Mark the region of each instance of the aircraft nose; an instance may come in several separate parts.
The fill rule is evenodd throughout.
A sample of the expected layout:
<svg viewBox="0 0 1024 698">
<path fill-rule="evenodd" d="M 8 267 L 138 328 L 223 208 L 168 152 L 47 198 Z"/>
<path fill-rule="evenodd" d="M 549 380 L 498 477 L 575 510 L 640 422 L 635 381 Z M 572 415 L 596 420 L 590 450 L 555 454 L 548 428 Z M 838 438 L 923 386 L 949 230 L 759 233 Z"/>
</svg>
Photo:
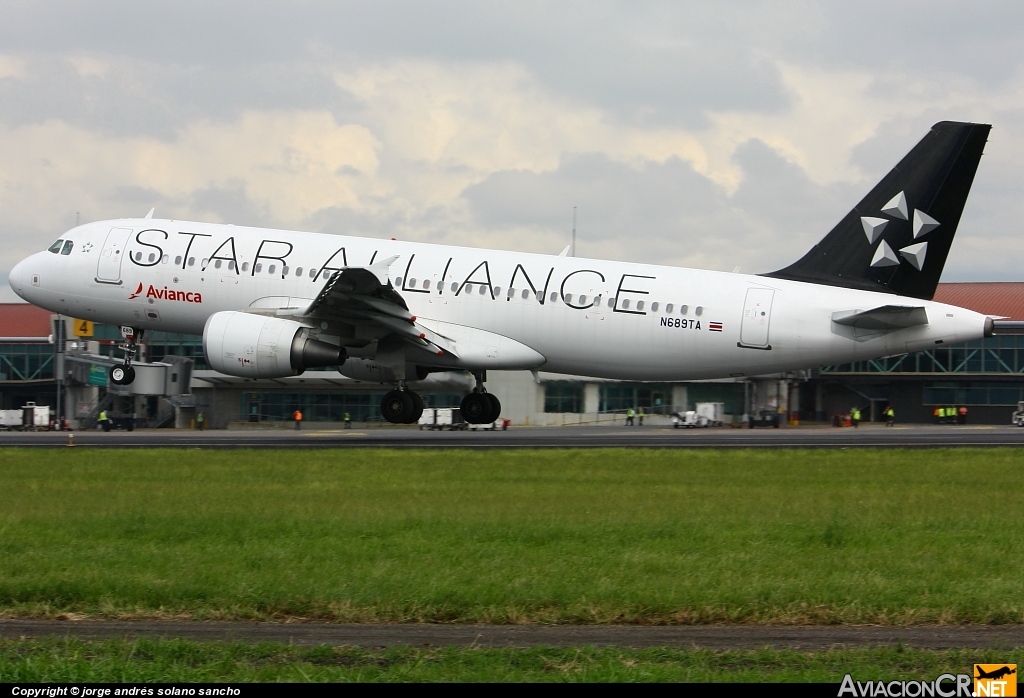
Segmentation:
<svg viewBox="0 0 1024 698">
<path fill-rule="evenodd" d="M 28 258 L 16 264 L 12 269 L 9 275 L 9 284 L 14 292 L 20 297 L 27 301 L 29 300 L 26 295 L 29 284 Z"/>
</svg>

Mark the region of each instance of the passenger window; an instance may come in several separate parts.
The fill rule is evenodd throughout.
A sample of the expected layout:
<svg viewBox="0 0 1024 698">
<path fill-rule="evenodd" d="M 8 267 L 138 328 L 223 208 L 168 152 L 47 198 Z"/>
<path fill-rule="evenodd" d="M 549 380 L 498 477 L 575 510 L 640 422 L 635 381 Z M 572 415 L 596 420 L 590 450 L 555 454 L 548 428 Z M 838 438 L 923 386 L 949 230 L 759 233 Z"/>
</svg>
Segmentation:
<svg viewBox="0 0 1024 698">
<path fill-rule="evenodd" d="M 423 288 L 425 289 L 429 289 L 431 284 L 430 280 L 424 280 L 423 283 Z"/>
<path fill-rule="evenodd" d="M 658 302 L 654 302 L 651 304 L 651 308 L 652 312 L 657 312 L 659 307 L 659 303 Z"/>
<path fill-rule="evenodd" d="M 521 298 L 525 300 L 529 298 L 529 291 L 525 289 L 522 291 Z"/>
<path fill-rule="evenodd" d="M 64 242 L 64 244 L 60 254 L 64 255 L 69 255 L 73 248 L 73 241 L 68 240 Z"/>
<path fill-rule="evenodd" d="M 182 257 L 180 256 L 176 256 L 175 261 L 175 265 L 180 265 L 182 261 Z"/>
<path fill-rule="evenodd" d="M 207 268 L 209 261 L 208 259 L 204 258 L 201 263 L 201 268 L 205 270 Z"/>
<path fill-rule="evenodd" d="M 136 252 L 135 255 L 135 260 L 136 262 L 140 262 L 142 257 L 142 253 L 140 252 Z"/>
<path fill-rule="evenodd" d="M 249 263 L 247 262 L 243 262 L 241 269 L 243 272 L 247 272 L 249 268 Z"/>
<path fill-rule="evenodd" d="M 629 299 L 624 299 L 622 302 L 622 306 L 624 309 L 628 309 L 630 304 L 630 303 Z"/>
<path fill-rule="evenodd" d="M 680 307 L 680 311 L 681 315 L 686 315 L 688 312 L 688 307 L 687 305 L 683 305 Z"/>
<path fill-rule="evenodd" d="M 702 315 L 703 311 L 703 307 L 698 305 L 695 309 L 695 315 L 700 316 Z"/>
<path fill-rule="evenodd" d="M 262 264 L 258 263 L 254 265 L 254 273 L 260 273 L 262 269 Z"/>
<path fill-rule="evenodd" d="M 479 293 L 480 295 L 484 295 L 487 291 L 487 287 L 483 285 L 480 285 L 479 289 Z"/>
<path fill-rule="evenodd" d="M 48 248 L 48 251 L 55 254 L 59 253 L 63 244 L 63 239 L 59 239 Z"/>
<path fill-rule="evenodd" d="M 222 265 L 222 260 L 218 259 L 217 259 L 214 264 L 214 265 L 216 269 L 220 269 Z"/>
<path fill-rule="evenodd" d="M 472 293 L 474 289 L 472 284 L 466 284 L 464 287 L 464 292 L 468 294 Z"/>
<path fill-rule="evenodd" d="M 666 313 L 672 313 L 673 311 L 674 305 L 670 303 L 666 305 L 665 310 Z"/>
<path fill-rule="evenodd" d="M 452 283 L 451 287 L 451 291 L 453 292 L 457 292 L 458 290 L 458 283 Z"/>
<path fill-rule="evenodd" d="M 150 253 L 148 256 L 148 262 L 153 263 L 155 262 L 156 258 L 156 257 L 155 253 Z M 65 255 L 68 252 L 64 252 Z M 70 249 L 67 250 L 70 251 Z"/>
<path fill-rule="evenodd" d="M 615 297 L 610 297 L 607 302 L 607 306 L 610 308 L 614 308 L 615 304 Z"/>
<path fill-rule="evenodd" d="M 571 293 L 569 294 L 565 294 L 564 299 L 566 303 L 572 303 L 572 295 Z"/>
<path fill-rule="evenodd" d="M 283 276 L 287 276 L 289 274 L 290 268 L 286 265 L 285 264 L 282 268 L 282 274 Z"/>
<path fill-rule="evenodd" d="M 394 285 L 400 287 L 402 286 L 403 278 L 403 277 L 398 276 L 400 277 L 396 277 Z"/>
<path fill-rule="evenodd" d="M 408 284 L 410 288 L 415 288 L 418 281 L 414 278 L 410 278 Z"/>
<path fill-rule="evenodd" d="M 500 295 L 501 290 L 501 286 L 495 286 L 493 289 L 493 294 L 496 296 Z"/>
<path fill-rule="evenodd" d="M 581 306 L 585 306 L 587 301 L 587 296 L 583 295 L 582 294 L 579 298 L 578 303 Z"/>
<path fill-rule="evenodd" d="M 309 277 L 311 278 L 315 278 L 317 270 L 315 268 L 311 268 L 309 271 Z"/>
<path fill-rule="evenodd" d="M 167 264 L 169 260 L 169 256 L 165 254 L 162 258 L 161 261 L 162 264 Z"/>
<path fill-rule="evenodd" d="M 637 310 L 643 310 L 644 306 L 644 301 L 639 301 L 637 304 Z"/>
<path fill-rule="evenodd" d="M 296 270 L 295 275 L 296 277 L 300 277 L 302 276 L 303 268 L 301 267 L 297 267 Z"/>
<path fill-rule="evenodd" d="M 602 297 L 601 295 L 597 295 L 594 299 L 592 305 L 592 306 L 596 307 L 600 307 L 600 305 Z"/>
<path fill-rule="evenodd" d="M 235 267 L 235 263 L 232 259 L 231 261 L 228 261 L 228 270 L 229 270 L 233 271 Z"/>
<path fill-rule="evenodd" d="M 188 259 L 188 266 L 194 266 L 195 262 L 195 258 L 194 257 Z"/>
<path fill-rule="evenodd" d="M 268 269 L 268 273 L 270 274 L 274 274 L 276 265 L 270 265 Z"/>
<path fill-rule="evenodd" d="M 552 302 L 556 302 L 558 297 L 558 293 L 554 292 L 551 292 L 549 300 Z"/>
</svg>

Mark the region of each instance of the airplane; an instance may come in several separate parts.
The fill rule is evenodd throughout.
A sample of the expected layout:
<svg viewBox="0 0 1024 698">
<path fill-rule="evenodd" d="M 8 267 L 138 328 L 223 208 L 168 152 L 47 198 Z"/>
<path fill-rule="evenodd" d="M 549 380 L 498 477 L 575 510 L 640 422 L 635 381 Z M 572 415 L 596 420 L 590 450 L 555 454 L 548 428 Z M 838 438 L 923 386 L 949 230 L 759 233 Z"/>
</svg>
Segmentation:
<svg viewBox="0 0 1024 698">
<path fill-rule="evenodd" d="M 208 366 L 227 375 L 255 378 L 289 377 L 313 368 L 336 367 L 344 376 L 391 386 L 381 403 L 381 416 L 393 423 L 415 423 L 423 409 L 422 399 L 407 385 L 433 372 L 463 370 L 475 375 L 475 388 L 461 400 L 462 415 L 469 423 L 490 423 L 500 415 L 500 400 L 485 388 L 487 370 L 526 370 L 640 381 L 674 381 L 751 376 L 897 355 L 990 336 L 1000 328 L 996 320 L 969 310 L 932 301 L 991 127 L 984 124 L 940 122 L 805 256 L 780 271 L 755 275 L 537 254 L 151 218 L 99 221 L 72 228 L 47 249 L 20 261 L 10 273 L 10 285 L 22 299 L 54 312 L 123 327 L 125 361 L 109 370 L 111 384 L 131 384 L 137 344 L 147 329 L 202 335 Z"/>
</svg>

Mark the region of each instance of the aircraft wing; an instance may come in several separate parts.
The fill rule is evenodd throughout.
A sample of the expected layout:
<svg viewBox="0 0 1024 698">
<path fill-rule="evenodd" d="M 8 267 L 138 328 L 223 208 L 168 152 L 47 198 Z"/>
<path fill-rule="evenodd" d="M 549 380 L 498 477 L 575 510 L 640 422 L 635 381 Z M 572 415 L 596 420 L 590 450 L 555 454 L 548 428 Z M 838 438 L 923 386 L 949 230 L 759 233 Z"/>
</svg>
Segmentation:
<svg viewBox="0 0 1024 698">
<path fill-rule="evenodd" d="M 868 310 L 860 310 L 840 311 L 832 314 L 832 321 L 838 324 L 866 330 L 890 331 L 929 324 L 926 309 L 919 306 L 908 306 L 887 305 Z"/>
<path fill-rule="evenodd" d="M 397 255 L 367 267 L 346 267 L 333 275 L 315 299 L 305 308 L 296 313 L 297 316 L 356 325 L 370 325 L 380 336 L 393 335 L 410 344 L 442 356 L 446 354 L 459 358 L 453 342 L 418 323 L 416 317 L 411 314 L 405 301 L 389 282 L 388 270 Z"/>
</svg>

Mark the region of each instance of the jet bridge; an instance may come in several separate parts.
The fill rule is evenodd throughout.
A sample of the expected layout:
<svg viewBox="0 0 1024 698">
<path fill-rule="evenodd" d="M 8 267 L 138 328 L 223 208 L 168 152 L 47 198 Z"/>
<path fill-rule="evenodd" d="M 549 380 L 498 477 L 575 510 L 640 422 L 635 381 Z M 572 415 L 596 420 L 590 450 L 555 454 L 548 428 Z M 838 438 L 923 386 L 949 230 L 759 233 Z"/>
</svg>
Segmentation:
<svg viewBox="0 0 1024 698">
<path fill-rule="evenodd" d="M 168 356 L 165 361 L 149 363 L 134 362 L 133 367 L 136 372 L 136 379 L 129 385 L 115 385 L 109 382 L 108 376 L 110 368 L 123 362 L 119 359 L 102 355 L 67 353 L 65 357 L 65 374 L 70 381 L 82 385 L 88 385 L 106 388 L 108 393 L 123 396 L 176 396 L 189 394 L 190 390 L 193 360 L 182 357 Z"/>
</svg>

